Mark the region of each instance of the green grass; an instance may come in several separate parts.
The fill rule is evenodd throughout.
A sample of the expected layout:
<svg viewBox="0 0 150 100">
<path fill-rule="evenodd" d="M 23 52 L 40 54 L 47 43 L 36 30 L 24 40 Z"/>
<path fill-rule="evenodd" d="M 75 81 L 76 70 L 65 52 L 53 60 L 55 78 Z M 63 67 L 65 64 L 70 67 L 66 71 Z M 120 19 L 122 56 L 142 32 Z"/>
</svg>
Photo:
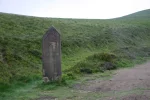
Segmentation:
<svg viewBox="0 0 150 100">
<path fill-rule="evenodd" d="M 106 70 L 105 67 L 111 67 L 118 68 L 131 67 L 136 63 L 140 63 L 146 61 L 144 60 L 150 56 L 150 9 L 119 18 L 105 20 L 95 19 L 72 19 L 50 18 L 42 18 L 10 14 L 0 13 L 0 95 L 7 96 L 9 90 L 13 91 L 16 89 L 12 86 L 18 86 L 18 83 L 25 84 L 29 84 L 33 81 L 41 81 L 42 75 L 41 48 L 42 44 L 42 37 L 51 25 L 57 28 L 57 30 L 61 33 L 62 53 L 62 66 L 64 82 L 70 79 L 74 79 L 74 77 L 67 77 L 70 75 L 75 75 L 75 77 L 80 77 L 80 75 L 89 73 L 102 72 Z M 19 85 L 20 88 L 23 87 Z"/>
<path fill-rule="evenodd" d="M 51 97 L 55 97 L 61 100 L 63 100 L 71 98 L 76 98 L 76 96 L 84 96 L 85 99 L 87 95 L 85 93 L 81 93 L 81 91 L 79 90 L 72 89 L 72 86 L 75 84 L 79 83 L 83 83 L 89 80 L 98 79 L 103 79 L 105 80 L 110 78 L 113 72 L 111 71 L 105 71 L 107 72 L 103 73 L 98 74 L 98 73 L 90 75 L 85 75 L 87 76 L 82 77 L 78 80 L 73 80 L 69 81 L 68 80 L 69 84 L 61 84 L 53 82 L 54 83 L 43 83 L 42 80 L 33 82 L 29 82 L 28 84 L 24 83 L 17 83 L 15 84 L 10 88 L 6 91 L 1 93 L 0 96 L 0 100 L 31 100 L 37 98 Z"/>
</svg>

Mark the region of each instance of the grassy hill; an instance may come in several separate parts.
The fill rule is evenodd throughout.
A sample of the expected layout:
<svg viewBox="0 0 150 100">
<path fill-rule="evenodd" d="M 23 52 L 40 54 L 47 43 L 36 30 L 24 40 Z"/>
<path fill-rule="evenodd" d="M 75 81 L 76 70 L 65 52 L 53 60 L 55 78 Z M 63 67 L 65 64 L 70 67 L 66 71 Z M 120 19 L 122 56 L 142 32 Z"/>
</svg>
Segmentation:
<svg viewBox="0 0 150 100">
<path fill-rule="evenodd" d="M 41 52 L 41 45 L 42 37 L 52 24 L 61 34 L 62 48 L 62 64 L 63 76 L 67 76 L 67 73 L 76 74 L 89 73 L 100 72 L 104 71 L 108 69 L 113 69 L 121 67 L 128 67 L 135 63 L 141 62 L 145 58 L 150 56 L 150 10 L 147 10 L 139 12 L 119 18 L 113 19 L 104 20 L 94 19 L 71 19 L 49 18 L 42 18 L 27 16 L 23 16 L 11 14 L 0 13 L 0 84 L 2 89 L 5 84 L 9 85 L 16 82 L 22 82 L 27 83 L 33 80 L 37 80 L 41 79 L 42 75 L 42 71 Z"/>
</svg>

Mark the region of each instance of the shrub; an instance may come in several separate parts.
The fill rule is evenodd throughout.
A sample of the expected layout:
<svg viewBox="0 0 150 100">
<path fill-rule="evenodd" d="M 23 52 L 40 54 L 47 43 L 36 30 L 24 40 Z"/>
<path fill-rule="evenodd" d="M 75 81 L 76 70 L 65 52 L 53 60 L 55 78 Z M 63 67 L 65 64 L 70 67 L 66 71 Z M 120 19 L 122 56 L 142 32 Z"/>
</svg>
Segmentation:
<svg viewBox="0 0 150 100">
<path fill-rule="evenodd" d="M 115 54 L 111 53 L 96 53 L 92 55 L 87 57 L 85 60 L 79 62 L 73 67 L 68 70 L 69 73 L 70 71 L 77 74 L 91 74 L 97 72 L 102 72 L 106 70 L 109 70 L 116 69 L 116 65 L 115 65 L 117 60 L 117 56 Z"/>
</svg>

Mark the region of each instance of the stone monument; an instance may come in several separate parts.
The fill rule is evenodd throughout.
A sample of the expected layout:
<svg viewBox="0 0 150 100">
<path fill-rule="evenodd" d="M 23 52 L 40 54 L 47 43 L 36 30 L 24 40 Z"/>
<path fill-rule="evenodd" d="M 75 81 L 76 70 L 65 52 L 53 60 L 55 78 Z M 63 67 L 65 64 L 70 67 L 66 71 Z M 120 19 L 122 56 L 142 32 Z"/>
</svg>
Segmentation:
<svg viewBox="0 0 150 100">
<path fill-rule="evenodd" d="M 43 70 L 43 78 L 45 82 L 47 82 L 57 80 L 61 78 L 61 73 L 62 75 L 61 68 L 61 46 L 60 35 L 58 31 L 52 26 L 48 31 L 44 34 L 42 42 L 42 54 Z"/>
</svg>

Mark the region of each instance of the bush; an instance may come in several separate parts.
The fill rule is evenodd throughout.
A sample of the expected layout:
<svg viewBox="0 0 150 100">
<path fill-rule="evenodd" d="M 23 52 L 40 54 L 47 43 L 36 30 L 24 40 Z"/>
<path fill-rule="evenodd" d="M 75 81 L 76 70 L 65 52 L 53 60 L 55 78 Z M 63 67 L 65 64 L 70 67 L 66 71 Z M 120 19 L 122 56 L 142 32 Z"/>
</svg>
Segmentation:
<svg viewBox="0 0 150 100">
<path fill-rule="evenodd" d="M 111 53 L 98 53 L 94 54 L 90 56 L 89 56 L 84 60 L 79 62 L 73 67 L 68 70 L 69 73 L 70 71 L 77 74 L 91 74 L 97 72 L 102 72 L 106 70 L 109 70 L 116 69 L 116 65 L 115 65 L 117 60 L 117 56 L 115 54 Z"/>
</svg>

